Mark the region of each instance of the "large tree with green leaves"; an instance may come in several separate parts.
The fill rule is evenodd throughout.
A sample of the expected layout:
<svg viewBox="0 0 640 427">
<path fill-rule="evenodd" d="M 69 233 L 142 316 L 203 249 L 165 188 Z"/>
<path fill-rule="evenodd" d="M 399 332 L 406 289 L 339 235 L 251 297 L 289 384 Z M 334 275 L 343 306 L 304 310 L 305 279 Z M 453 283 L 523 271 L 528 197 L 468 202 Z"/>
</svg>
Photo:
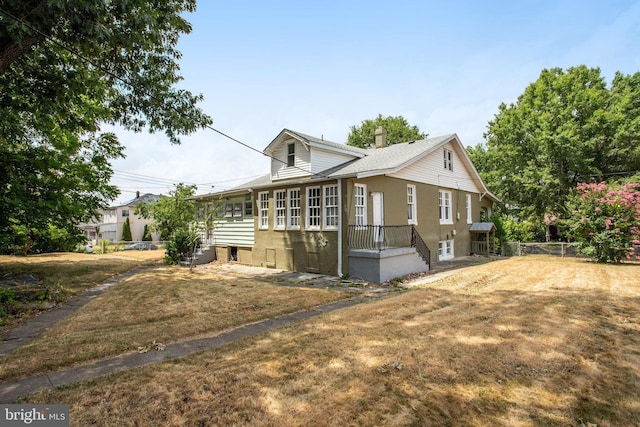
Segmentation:
<svg viewBox="0 0 640 427">
<path fill-rule="evenodd" d="M 487 184 L 505 203 L 517 217 L 541 223 L 545 214 L 563 217 L 567 198 L 578 183 L 596 181 L 633 174 L 640 169 L 640 72 L 630 76 L 617 73 L 609 88 L 597 67 L 576 66 L 565 70 L 557 68 L 543 70 L 538 79 L 527 87 L 515 104 L 501 104 L 485 135 L 486 143 L 467 149 L 468 153 Z"/>
<path fill-rule="evenodd" d="M 190 25 L 182 15 L 195 9 L 195 0 L 133 0 L 125 2 L 70 0 L 0 0 L 0 159 L 0 245 L 10 240 L 11 230 L 18 226 L 26 230 L 35 238 L 37 231 L 51 225 L 71 231 L 80 223 L 87 220 L 117 196 L 117 189 L 108 183 L 112 174 L 110 161 L 123 155 L 123 148 L 115 135 L 101 130 L 102 124 L 119 125 L 133 132 L 147 129 L 151 132 L 163 131 L 172 143 L 178 143 L 180 137 L 212 122 L 197 106 L 202 97 L 175 87 L 181 79 L 177 62 L 181 55 L 176 46 L 179 36 L 190 31 Z"/>
<path fill-rule="evenodd" d="M 387 132 L 387 144 L 391 145 L 394 144 L 427 138 L 427 134 L 420 131 L 418 127 L 410 125 L 404 117 L 400 116 L 391 116 L 383 117 L 380 113 L 374 120 L 368 119 L 361 122 L 360 126 L 351 126 L 347 144 L 353 146 L 364 148 L 369 148 L 375 146 L 375 129 L 382 126 Z"/>
</svg>

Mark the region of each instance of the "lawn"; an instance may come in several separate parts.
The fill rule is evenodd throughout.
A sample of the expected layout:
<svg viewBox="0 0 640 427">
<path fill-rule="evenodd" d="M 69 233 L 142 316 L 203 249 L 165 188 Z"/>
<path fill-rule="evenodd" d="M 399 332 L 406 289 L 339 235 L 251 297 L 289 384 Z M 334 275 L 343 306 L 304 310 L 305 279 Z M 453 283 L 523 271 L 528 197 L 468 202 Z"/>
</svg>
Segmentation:
<svg viewBox="0 0 640 427">
<path fill-rule="evenodd" d="M 155 343 L 167 344 L 216 333 L 244 324 L 308 308 L 349 297 L 348 293 L 321 289 L 285 288 L 272 284 L 246 279 L 224 277 L 205 270 L 193 270 L 174 266 L 148 269 L 123 281 L 49 329 L 30 344 L 20 347 L 0 361 L 0 382 L 40 374 L 134 351 Z"/>
<path fill-rule="evenodd" d="M 532 256 L 502 260 L 477 266 L 421 288 L 338 311 L 193 356 L 32 395 L 26 401 L 36 403 L 71 403 L 71 425 L 135 425 L 368 426 L 379 425 L 402 426 L 607 426 L 640 425 L 640 326 L 638 316 L 640 297 L 640 265 L 597 265 L 585 260 Z"/>
<path fill-rule="evenodd" d="M 0 271 L 2 275 L 11 274 L 20 275 L 29 274 L 40 280 L 52 284 L 61 284 L 72 294 L 81 292 L 102 282 L 137 266 L 159 264 L 164 254 L 164 250 L 156 250 L 154 251 L 127 251 L 105 254 L 67 253 L 55 253 L 26 256 L 18 256 L 0 255 Z"/>
<path fill-rule="evenodd" d="M 110 278 L 141 265 L 159 265 L 165 250 L 153 251 L 125 251 L 103 255 L 80 253 L 55 253 L 26 256 L 14 256 L 0 255 L 0 280 L 18 276 L 30 275 L 41 282 L 41 288 L 54 290 L 58 293 L 50 298 L 55 298 L 54 302 L 64 301 L 75 294 L 97 285 Z M 7 307 L 6 292 L 0 298 L 0 334 L 4 333 L 7 329 L 14 326 L 19 322 L 37 314 L 33 306 L 25 306 L 18 303 L 22 301 L 11 302 Z"/>
</svg>

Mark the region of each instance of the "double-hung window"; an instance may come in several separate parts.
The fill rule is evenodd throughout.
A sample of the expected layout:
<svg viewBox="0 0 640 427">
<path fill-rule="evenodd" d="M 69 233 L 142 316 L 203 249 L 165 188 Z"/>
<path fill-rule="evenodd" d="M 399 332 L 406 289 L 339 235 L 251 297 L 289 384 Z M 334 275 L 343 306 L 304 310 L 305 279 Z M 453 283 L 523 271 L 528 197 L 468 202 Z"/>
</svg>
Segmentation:
<svg viewBox="0 0 640 427">
<path fill-rule="evenodd" d="M 288 204 L 287 227 L 288 229 L 292 229 L 299 230 L 300 228 L 301 209 L 300 200 L 300 189 L 288 189 Z"/>
<path fill-rule="evenodd" d="M 259 229 L 264 230 L 268 229 L 269 225 L 268 224 L 269 197 L 269 192 L 260 192 L 258 196 L 259 197 L 258 204 Z"/>
<path fill-rule="evenodd" d="M 339 214 L 338 201 L 338 186 L 336 185 L 323 186 L 324 192 L 324 221 L 323 228 L 326 230 L 336 230 L 338 227 Z"/>
<path fill-rule="evenodd" d="M 274 190 L 274 230 L 281 230 L 285 229 L 286 215 L 286 190 Z"/>
<path fill-rule="evenodd" d="M 447 191 L 439 190 L 439 214 L 440 224 L 453 224 L 452 212 L 451 201 L 451 192 Z"/>
<path fill-rule="evenodd" d="M 417 216 L 416 193 L 416 185 L 407 184 L 407 196 L 408 218 L 408 224 L 413 225 L 417 224 Z"/>
<path fill-rule="evenodd" d="M 367 225 L 366 186 L 362 184 L 354 184 L 354 195 L 355 217 L 355 226 L 365 226 Z"/>
<path fill-rule="evenodd" d="M 305 228 L 311 230 L 319 230 L 321 225 L 321 187 L 307 187 L 306 210 L 306 221 Z"/>
<path fill-rule="evenodd" d="M 295 166 L 295 143 L 291 143 L 287 144 L 287 167 L 291 167 Z"/>
<path fill-rule="evenodd" d="M 453 155 L 452 151 L 448 150 L 447 148 L 443 149 L 444 165 L 444 169 L 446 169 L 450 171 L 453 171 Z"/>
<path fill-rule="evenodd" d="M 467 224 L 471 224 L 473 222 L 472 217 L 472 206 L 471 202 L 472 202 L 471 196 L 470 194 L 466 194 L 466 210 Z"/>
</svg>

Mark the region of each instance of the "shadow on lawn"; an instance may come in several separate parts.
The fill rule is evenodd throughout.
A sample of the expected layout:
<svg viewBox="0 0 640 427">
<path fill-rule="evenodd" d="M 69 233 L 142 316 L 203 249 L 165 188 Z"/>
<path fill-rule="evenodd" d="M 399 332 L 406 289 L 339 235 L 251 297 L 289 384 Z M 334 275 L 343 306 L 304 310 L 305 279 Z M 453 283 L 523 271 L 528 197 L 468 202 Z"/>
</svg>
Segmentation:
<svg viewBox="0 0 640 427">
<path fill-rule="evenodd" d="M 320 318 L 277 330 L 209 352 L 117 376 L 35 394 L 30 401 L 77 402 L 71 416 L 82 425 L 96 420 L 114 425 L 123 420 L 160 425 L 168 421 L 190 423 L 206 414 L 210 423 L 221 425 L 243 424 L 248 419 L 255 425 L 477 425 L 508 426 L 512 425 L 603 426 L 640 425 L 640 408 L 636 402 L 640 392 L 640 331 L 637 315 L 640 297 L 622 296 L 599 290 L 551 287 L 539 292 L 495 291 L 471 295 L 432 288 L 420 289 L 327 314 Z M 90 402 L 107 402 L 123 411 L 108 414 Z M 164 411 L 143 410 L 139 402 L 152 402 Z M 162 387 L 131 387 L 131 384 L 162 384 Z"/>
<path fill-rule="evenodd" d="M 522 422 L 531 422 L 537 425 L 565 425 L 569 421 L 577 424 L 591 422 L 599 426 L 636 425 L 640 422 L 640 413 L 636 401 L 640 391 L 640 332 L 636 318 L 640 298 L 612 298 L 610 293 L 577 289 L 554 289 L 539 293 L 531 292 L 498 291 L 469 297 L 440 290 L 425 290 L 421 297 L 435 305 L 434 310 L 403 321 L 401 313 L 396 313 L 388 326 L 399 333 L 401 341 L 415 348 L 415 352 L 406 355 L 406 373 L 417 370 L 425 380 L 419 387 L 428 391 L 422 399 L 422 410 L 415 410 L 417 419 L 455 425 L 471 424 L 478 418 L 495 425 L 509 425 L 508 419 L 514 415 Z M 418 343 L 412 337 L 422 337 Z"/>
</svg>

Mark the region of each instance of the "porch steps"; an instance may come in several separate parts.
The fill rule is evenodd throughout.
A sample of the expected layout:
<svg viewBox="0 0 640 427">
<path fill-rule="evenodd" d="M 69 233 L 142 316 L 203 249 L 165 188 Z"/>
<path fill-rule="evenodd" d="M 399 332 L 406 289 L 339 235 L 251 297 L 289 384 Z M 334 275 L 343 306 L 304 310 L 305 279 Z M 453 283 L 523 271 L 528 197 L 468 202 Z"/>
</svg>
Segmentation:
<svg viewBox="0 0 640 427">
<path fill-rule="evenodd" d="M 216 259 L 216 255 L 215 246 L 209 245 L 204 245 L 199 247 L 195 254 L 194 253 L 193 265 L 201 265 L 210 263 Z M 189 258 L 184 258 L 181 263 L 184 266 L 190 266 L 192 260 Z"/>
</svg>

